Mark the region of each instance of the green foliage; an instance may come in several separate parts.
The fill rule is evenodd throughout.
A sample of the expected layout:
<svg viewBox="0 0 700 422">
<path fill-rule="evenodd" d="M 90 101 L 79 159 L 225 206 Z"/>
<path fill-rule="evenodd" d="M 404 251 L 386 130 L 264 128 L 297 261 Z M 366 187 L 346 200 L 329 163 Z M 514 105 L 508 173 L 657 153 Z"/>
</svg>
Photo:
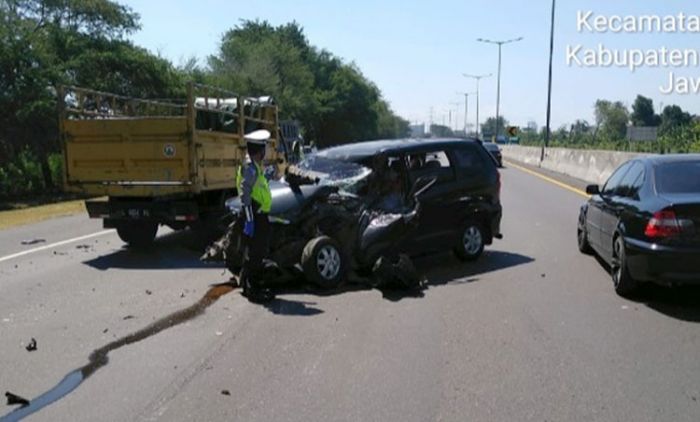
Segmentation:
<svg viewBox="0 0 700 422">
<path fill-rule="evenodd" d="M 19 157 L 22 164 L 28 147 L 40 167 L 44 190 L 56 189 L 50 155 L 59 151 L 56 109 L 57 87 L 62 84 L 81 85 L 127 95 L 147 97 L 169 97 L 184 93 L 181 75 L 165 60 L 154 56 L 122 39 L 123 35 L 139 28 L 137 15 L 128 8 L 110 0 L 0 0 L 0 165 L 11 164 L 15 167 L 7 167 L 4 174 L 16 174 L 21 167 L 12 157 Z M 36 181 L 25 187 L 31 191 L 35 190 Z"/>
<path fill-rule="evenodd" d="M 322 147 L 357 140 L 404 137 L 409 133 L 408 122 L 394 114 L 376 86 L 365 78 L 357 67 L 311 45 L 297 22 L 275 27 L 266 22 L 246 21 L 230 30 L 223 36 L 219 53 L 209 58 L 207 68 L 192 58 L 176 69 L 170 62 L 126 41 L 123 37 L 139 28 L 139 16 L 128 7 L 111 0 L 0 0 L 0 169 L 0 195 L 16 195 L 22 192 L 50 191 L 60 186 L 60 160 L 56 111 L 58 86 L 77 85 L 128 96 L 147 98 L 183 98 L 187 80 L 221 86 L 247 96 L 273 95 L 280 105 L 280 118 L 302 121 L 305 136 Z"/>
<path fill-rule="evenodd" d="M 505 134 L 505 128 L 508 124 L 508 122 L 503 116 L 499 116 L 498 122 L 495 117 L 489 117 L 481 126 L 481 132 L 486 135 L 490 136 L 494 136 L 498 133 L 502 135 Z"/>
<path fill-rule="evenodd" d="M 662 135 L 670 134 L 679 128 L 690 125 L 692 121 L 692 117 L 689 113 L 684 111 L 678 105 L 672 105 L 664 108 L 661 117 L 661 124 L 659 130 Z"/>
<path fill-rule="evenodd" d="M 243 21 L 240 25 L 227 32 L 223 37 L 219 53 L 209 58 L 210 78 L 216 84 L 245 95 L 272 95 L 279 101 L 281 118 L 298 120 L 302 123 L 305 136 L 316 141 L 322 147 L 358 140 L 404 137 L 409 132 L 408 123 L 394 114 L 376 86 L 365 78 L 355 65 L 346 63 L 325 50 L 320 50 L 311 45 L 305 36 L 300 25 L 293 23 L 275 27 L 264 21 Z"/>
<path fill-rule="evenodd" d="M 443 125 L 433 124 L 430 129 L 430 133 L 434 136 L 439 138 L 444 137 L 451 137 L 454 135 L 452 129 L 447 126 Z"/>
<path fill-rule="evenodd" d="M 40 162 L 36 155 L 28 149 L 24 149 L 15 156 L 12 161 L 6 162 L 0 166 L 0 200 L 5 200 L 17 197 L 25 197 L 28 195 L 40 195 L 50 193 L 45 189 L 44 177 Z M 47 158 L 50 164 L 52 181 L 53 185 L 60 185 L 62 178 L 62 158 L 60 154 L 52 154 Z"/>
<path fill-rule="evenodd" d="M 660 116 L 656 115 L 654 109 L 653 100 L 638 94 L 632 106 L 632 113 L 630 116 L 633 126 L 658 126 L 661 120 Z"/>
<path fill-rule="evenodd" d="M 598 100 L 595 105 L 596 126 L 592 127 L 586 120 L 577 120 L 568 128 L 564 126 L 553 132 L 549 143 L 550 147 L 628 151 L 650 153 L 677 153 L 700 152 L 700 121 L 675 105 L 665 107 L 661 116 L 653 115 L 653 102 L 649 99 L 639 95 L 633 105 L 633 111 L 630 116 L 625 106 L 620 102 L 612 102 L 605 100 Z M 657 141 L 641 142 L 631 142 L 626 139 L 626 125 L 630 119 L 634 125 L 659 125 L 659 135 Z M 544 143 L 546 130 L 544 127 L 539 134 L 526 130 L 521 133 L 520 145 L 540 146 Z"/>
<path fill-rule="evenodd" d="M 598 130 L 603 138 L 614 140 L 620 140 L 625 138 L 627 125 L 629 121 L 629 112 L 626 107 L 622 102 L 612 102 L 605 100 L 597 100 L 595 104 L 595 117 Z"/>
</svg>

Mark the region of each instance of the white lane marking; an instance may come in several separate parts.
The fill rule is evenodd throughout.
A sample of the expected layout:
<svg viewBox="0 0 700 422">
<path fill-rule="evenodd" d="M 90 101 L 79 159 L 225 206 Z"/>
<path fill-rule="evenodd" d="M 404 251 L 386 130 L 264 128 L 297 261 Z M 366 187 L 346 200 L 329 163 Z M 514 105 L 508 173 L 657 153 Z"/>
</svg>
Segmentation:
<svg viewBox="0 0 700 422">
<path fill-rule="evenodd" d="M 110 233 L 114 232 L 113 228 L 109 230 L 105 230 L 98 232 L 70 239 L 31 249 L 20 252 L 2 257 L 0 257 L 0 262 L 6 261 L 26 255 L 56 247 L 79 241 L 84 240 L 95 237 L 101 236 Z"/>
</svg>

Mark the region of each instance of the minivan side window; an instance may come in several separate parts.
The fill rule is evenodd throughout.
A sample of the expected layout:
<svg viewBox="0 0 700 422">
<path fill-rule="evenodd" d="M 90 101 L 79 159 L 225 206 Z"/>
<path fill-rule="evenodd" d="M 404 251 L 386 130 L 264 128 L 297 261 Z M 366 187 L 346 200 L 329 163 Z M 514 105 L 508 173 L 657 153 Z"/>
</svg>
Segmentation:
<svg viewBox="0 0 700 422">
<path fill-rule="evenodd" d="M 465 147 L 461 147 L 453 150 L 454 156 L 456 163 L 459 168 L 464 169 L 470 172 L 474 172 L 479 170 L 483 167 L 483 163 L 482 158 L 479 154 L 474 148 Z"/>
<path fill-rule="evenodd" d="M 409 153 L 409 167 L 411 175 L 411 179 L 414 180 L 418 177 L 428 175 L 436 175 L 439 181 L 445 181 L 454 180 L 454 171 L 448 156 L 445 151 L 433 151 L 425 153 Z"/>
<path fill-rule="evenodd" d="M 601 194 L 606 195 L 616 195 L 616 191 L 620 183 L 626 174 L 630 167 L 632 163 L 626 163 L 615 171 L 610 177 L 602 189 Z"/>
<path fill-rule="evenodd" d="M 425 154 L 425 162 L 424 166 L 428 167 L 439 168 L 450 168 L 450 162 L 445 152 L 443 151 L 437 151 L 435 152 L 430 152 Z"/>
</svg>

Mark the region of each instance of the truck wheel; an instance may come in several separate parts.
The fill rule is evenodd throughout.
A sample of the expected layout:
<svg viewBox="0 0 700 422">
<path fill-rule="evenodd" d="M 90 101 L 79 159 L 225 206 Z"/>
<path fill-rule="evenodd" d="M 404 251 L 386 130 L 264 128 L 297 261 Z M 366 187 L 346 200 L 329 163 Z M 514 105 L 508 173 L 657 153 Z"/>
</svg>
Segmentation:
<svg viewBox="0 0 700 422">
<path fill-rule="evenodd" d="M 304 273 L 307 279 L 312 282 L 323 288 L 333 288 L 338 286 L 344 279 L 347 265 L 340 248 L 336 241 L 326 236 L 320 236 L 309 241 L 304 248 L 302 253 L 301 262 Z"/>
<path fill-rule="evenodd" d="M 149 247 L 155 239 L 158 228 L 158 224 L 149 222 L 130 222 L 117 225 L 117 233 L 121 240 L 128 244 L 130 247 L 139 248 Z"/>
</svg>

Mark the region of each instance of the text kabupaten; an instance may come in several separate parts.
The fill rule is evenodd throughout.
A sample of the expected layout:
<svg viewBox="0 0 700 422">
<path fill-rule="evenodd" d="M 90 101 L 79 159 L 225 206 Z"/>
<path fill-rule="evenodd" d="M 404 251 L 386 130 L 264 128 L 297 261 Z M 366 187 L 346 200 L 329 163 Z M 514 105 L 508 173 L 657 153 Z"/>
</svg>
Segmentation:
<svg viewBox="0 0 700 422">
<path fill-rule="evenodd" d="M 694 49 L 670 49 L 666 47 L 661 47 L 657 49 L 627 49 L 621 50 L 608 48 L 599 43 L 596 48 L 585 48 L 581 45 L 569 45 L 566 49 L 566 62 L 568 66 L 591 67 L 624 67 L 633 72 L 637 69 L 643 67 L 700 67 L 700 50 Z"/>
<path fill-rule="evenodd" d="M 674 15 L 629 15 L 625 16 L 615 15 L 608 16 L 596 14 L 592 11 L 583 11 L 579 10 L 577 13 L 577 32 L 605 33 L 700 33 L 700 15 L 689 15 L 682 12 Z"/>
</svg>

